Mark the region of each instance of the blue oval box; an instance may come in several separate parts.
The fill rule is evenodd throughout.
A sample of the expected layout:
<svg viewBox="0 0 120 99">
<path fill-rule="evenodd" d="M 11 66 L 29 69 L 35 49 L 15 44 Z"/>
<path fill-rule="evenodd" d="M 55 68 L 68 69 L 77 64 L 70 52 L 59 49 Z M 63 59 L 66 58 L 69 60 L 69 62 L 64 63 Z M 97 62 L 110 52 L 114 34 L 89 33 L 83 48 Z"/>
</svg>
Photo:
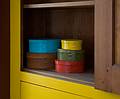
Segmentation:
<svg viewBox="0 0 120 99">
<path fill-rule="evenodd" d="M 57 51 L 58 48 L 59 50 L 60 46 L 60 39 L 41 39 L 37 40 L 38 39 L 34 40 L 29 40 L 29 52 L 32 53 L 56 53 Z"/>
</svg>

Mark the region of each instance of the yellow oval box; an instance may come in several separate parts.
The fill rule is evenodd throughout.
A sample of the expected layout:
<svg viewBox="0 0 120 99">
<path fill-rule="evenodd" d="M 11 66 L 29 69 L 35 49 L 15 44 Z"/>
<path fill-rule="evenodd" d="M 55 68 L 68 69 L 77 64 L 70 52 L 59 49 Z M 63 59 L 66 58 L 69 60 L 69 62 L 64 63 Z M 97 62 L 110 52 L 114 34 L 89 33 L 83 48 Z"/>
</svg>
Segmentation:
<svg viewBox="0 0 120 99">
<path fill-rule="evenodd" d="M 67 39 L 65 40 L 61 40 L 62 45 L 62 49 L 71 50 L 81 50 L 82 48 L 82 40 L 74 39 Z"/>
</svg>

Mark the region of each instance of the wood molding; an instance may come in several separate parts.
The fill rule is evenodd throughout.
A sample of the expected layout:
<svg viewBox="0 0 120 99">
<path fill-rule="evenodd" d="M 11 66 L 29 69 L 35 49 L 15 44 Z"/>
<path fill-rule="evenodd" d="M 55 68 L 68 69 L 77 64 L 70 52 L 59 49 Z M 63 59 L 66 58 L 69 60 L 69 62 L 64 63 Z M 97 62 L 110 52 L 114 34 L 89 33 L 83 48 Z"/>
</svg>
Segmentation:
<svg viewBox="0 0 120 99">
<path fill-rule="evenodd" d="M 0 99 L 10 99 L 10 0 L 0 0 Z"/>
<path fill-rule="evenodd" d="M 112 92 L 115 93 L 120 94 L 120 10 L 119 12 L 120 8 L 120 0 L 116 0 L 115 3 L 115 63 L 112 67 Z"/>
<path fill-rule="evenodd" d="M 112 86 L 111 81 L 111 74 L 113 73 L 111 73 L 113 61 L 113 31 L 113 1 L 115 0 L 95 0 L 95 78 L 96 88 L 99 89 L 112 92 L 111 84 Z"/>
<path fill-rule="evenodd" d="M 52 3 L 38 4 L 28 4 L 24 5 L 24 8 L 50 8 L 59 7 L 57 8 L 62 7 L 84 7 L 89 6 L 87 7 L 91 6 L 94 6 L 94 1 L 80 1 L 76 2 L 66 2 L 60 3 L 62 2 L 58 3 Z"/>
<path fill-rule="evenodd" d="M 120 64 L 120 0 L 116 0 L 115 5 L 115 50 L 116 54 L 115 52 L 115 57 L 116 59 L 115 60 L 116 64 Z"/>
</svg>

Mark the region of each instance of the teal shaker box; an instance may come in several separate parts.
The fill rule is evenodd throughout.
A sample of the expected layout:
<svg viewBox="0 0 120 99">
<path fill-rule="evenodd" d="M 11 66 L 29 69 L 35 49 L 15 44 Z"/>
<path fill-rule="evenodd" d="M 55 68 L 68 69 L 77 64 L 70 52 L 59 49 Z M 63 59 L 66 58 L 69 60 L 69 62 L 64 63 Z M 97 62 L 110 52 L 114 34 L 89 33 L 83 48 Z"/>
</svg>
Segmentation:
<svg viewBox="0 0 120 99">
<path fill-rule="evenodd" d="M 59 50 L 60 46 L 60 39 L 30 39 L 29 42 L 29 52 L 32 53 L 56 53 L 57 51 L 58 48 Z"/>
</svg>

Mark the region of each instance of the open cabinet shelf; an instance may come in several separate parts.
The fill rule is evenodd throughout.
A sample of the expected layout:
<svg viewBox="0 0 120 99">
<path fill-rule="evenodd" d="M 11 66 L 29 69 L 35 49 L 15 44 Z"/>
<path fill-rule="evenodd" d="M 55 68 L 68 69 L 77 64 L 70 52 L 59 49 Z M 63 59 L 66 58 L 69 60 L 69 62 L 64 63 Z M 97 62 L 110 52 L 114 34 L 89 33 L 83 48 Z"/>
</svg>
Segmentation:
<svg viewBox="0 0 120 99">
<path fill-rule="evenodd" d="M 91 1 L 80 1 L 76 2 L 78 1 L 74 2 L 66 2 L 52 3 L 38 4 L 26 4 L 25 3 L 24 8 L 52 8 L 57 7 L 55 8 L 64 7 L 79 7 L 77 6 L 82 7 L 87 7 L 94 6 L 94 1 L 93 0 Z"/>
<path fill-rule="evenodd" d="M 35 8 L 24 8 L 24 5 L 52 3 L 67 2 L 67 1 L 71 2 L 85 1 L 87 0 L 24 0 L 10 0 L 10 4 L 11 9 L 10 14 L 10 21 L 11 25 L 10 38 L 11 39 L 10 46 L 11 51 L 10 52 L 11 57 L 10 58 L 11 64 L 8 66 L 12 72 L 8 75 L 10 79 L 6 78 L 11 82 L 10 86 L 11 90 L 9 90 L 11 94 L 12 98 L 19 99 L 19 98 L 24 99 L 35 99 L 33 98 L 39 99 L 40 97 L 44 99 L 51 99 L 49 98 L 55 99 L 58 97 L 70 99 L 80 99 L 84 98 L 95 99 L 120 99 L 119 97 L 115 95 L 103 91 L 116 92 L 120 92 L 120 91 L 116 91 L 119 89 L 119 75 L 118 66 L 114 66 L 114 72 L 113 70 L 114 58 L 115 60 L 114 53 L 114 33 L 113 35 L 114 29 L 114 18 L 113 20 L 114 15 L 113 0 L 95 0 L 94 6 L 88 7 L 82 7 L 78 6 L 74 7 L 73 6 L 67 7 L 61 7 Z M 83 40 L 83 48 L 85 51 L 85 72 L 81 73 L 74 74 L 70 73 L 68 74 L 60 73 L 56 73 L 55 70 L 48 71 L 46 70 L 35 70 L 28 68 L 27 63 L 27 55 L 29 47 L 28 46 L 28 39 L 42 39 L 47 38 L 72 39 L 79 39 Z M 20 8 L 20 1 L 22 1 L 22 4 Z M 6 70 L 6 66 L 1 66 Z M 9 86 L 9 83 L 5 86 Z M 119 22 L 118 20 L 115 21 Z M 21 48 L 21 53 L 20 51 Z M 21 64 L 20 62 L 21 59 Z M 21 70 L 20 68 L 21 65 Z M 9 97 L 9 92 L 8 95 Z"/>
<path fill-rule="evenodd" d="M 94 1 L 89 1 L 81 0 L 83 1 L 67 2 L 59 2 L 32 4 L 24 4 L 24 6 L 22 9 L 22 30 L 21 41 L 22 39 L 21 46 L 22 50 L 21 48 L 22 55 L 21 60 L 22 60 L 21 64 L 22 68 L 21 70 L 37 74 L 51 77 L 64 80 L 69 81 L 76 83 L 80 83 L 92 86 L 94 86 Z M 83 73 L 67 73 L 69 74 L 63 73 L 59 73 L 55 72 L 55 70 L 48 71 L 42 70 L 35 70 L 28 68 L 27 67 L 27 54 L 29 51 L 28 40 L 31 39 L 45 39 L 43 38 L 56 39 L 79 39 L 83 40 L 83 48 L 85 51 L 85 72 Z"/>
</svg>

